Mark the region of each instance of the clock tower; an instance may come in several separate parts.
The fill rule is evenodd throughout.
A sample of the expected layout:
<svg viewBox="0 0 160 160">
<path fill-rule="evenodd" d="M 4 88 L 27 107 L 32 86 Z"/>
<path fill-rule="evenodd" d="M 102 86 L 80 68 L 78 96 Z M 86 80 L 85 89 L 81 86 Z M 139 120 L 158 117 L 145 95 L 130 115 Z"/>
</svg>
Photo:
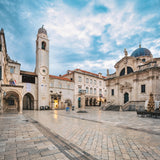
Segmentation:
<svg viewBox="0 0 160 160">
<path fill-rule="evenodd" d="M 38 77 L 38 109 L 40 109 L 40 106 L 49 106 L 49 42 L 47 34 L 47 32 L 44 28 L 43 25 L 38 31 L 36 43 L 36 70 L 35 70 Z"/>
</svg>

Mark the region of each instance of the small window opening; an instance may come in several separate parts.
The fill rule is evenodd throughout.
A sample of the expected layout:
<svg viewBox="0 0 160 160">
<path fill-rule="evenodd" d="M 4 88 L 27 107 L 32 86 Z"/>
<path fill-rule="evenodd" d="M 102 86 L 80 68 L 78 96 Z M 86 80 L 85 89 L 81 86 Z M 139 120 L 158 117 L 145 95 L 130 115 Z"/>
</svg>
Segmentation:
<svg viewBox="0 0 160 160">
<path fill-rule="evenodd" d="M 42 42 L 42 49 L 45 50 L 46 48 L 46 43 L 44 42 Z"/>
</svg>

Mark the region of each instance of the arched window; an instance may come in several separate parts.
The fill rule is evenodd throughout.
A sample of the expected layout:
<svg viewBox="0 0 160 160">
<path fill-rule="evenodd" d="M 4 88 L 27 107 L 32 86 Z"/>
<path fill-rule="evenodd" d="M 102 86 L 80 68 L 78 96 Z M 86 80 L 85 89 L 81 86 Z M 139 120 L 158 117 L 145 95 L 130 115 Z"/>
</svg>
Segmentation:
<svg viewBox="0 0 160 160">
<path fill-rule="evenodd" d="M 94 93 L 96 96 L 96 88 L 94 88 Z"/>
<path fill-rule="evenodd" d="M 43 40 L 41 48 L 45 50 L 46 46 L 46 44 Z"/>
<path fill-rule="evenodd" d="M 89 88 L 87 86 L 86 88 L 86 93 L 90 92 L 89 91 Z"/>
<path fill-rule="evenodd" d="M 127 67 L 127 74 L 129 74 L 133 72 L 133 69 L 131 67 Z M 123 68 L 120 73 L 120 77 L 121 76 L 125 75 L 125 68 Z"/>
<path fill-rule="evenodd" d="M 127 74 L 129 74 L 133 72 L 133 69 L 131 67 L 127 67 Z"/>
<path fill-rule="evenodd" d="M 123 68 L 120 73 L 120 77 L 121 76 L 125 75 L 125 68 Z"/>
<path fill-rule="evenodd" d="M 142 58 L 142 62 L 145 62 L 147 60 L 143 59 Z"/>
</svg>

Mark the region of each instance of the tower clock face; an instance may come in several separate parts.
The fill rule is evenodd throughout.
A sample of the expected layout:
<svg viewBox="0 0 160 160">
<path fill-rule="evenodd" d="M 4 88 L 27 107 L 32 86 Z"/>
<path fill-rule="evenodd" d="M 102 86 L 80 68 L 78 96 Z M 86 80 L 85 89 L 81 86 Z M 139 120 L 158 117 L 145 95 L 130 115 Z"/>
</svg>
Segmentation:
<svg viewBox="0 0 160 160">
<path fill-rule="evenodd" d="M 43 66 L 43 67 L 40 68 L 40 74 L 44 76 L 48 74 L 48 68 Z"/>
</svg>

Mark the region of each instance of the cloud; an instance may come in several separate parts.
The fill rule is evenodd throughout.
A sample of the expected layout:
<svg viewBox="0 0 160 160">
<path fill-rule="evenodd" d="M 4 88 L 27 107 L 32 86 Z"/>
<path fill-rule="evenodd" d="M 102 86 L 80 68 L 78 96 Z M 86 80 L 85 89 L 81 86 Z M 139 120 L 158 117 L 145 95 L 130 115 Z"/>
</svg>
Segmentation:
<svg viewBox="0 0 160 160">
<path fill-rule="evenodd" d="M 50 70 L 51 74 L 60 74 L 69 69 L 73 69 L 77 67 L 98 73 L 99 71 L 105 73 L 107 67 L 114 71 L 114 63 L 124 56 L 123 49 L 127 48 L 129 55 L 138 47 L 140 41 L 144 47 L 150 49 L 154 56 L 160 55 L 159 50 L 159 40 L 160 34 L 159 30 L 160 22 L 160 15 L 158 9 L 158 3 L 149 0 L 145 3 L 141 4 L 138 0 L 133 1 L 105 0 L 94 1 L 84 0 L 85 1 L 77 0 L 61 0 L 52 2 L 40 0 L 39 2 L 34 2 L 27 1 L 23 3 L 18 3 L 5 0 L 7 1 L 0 2 L 0 19 L 6 28 L 5 30 L 9 54 L 16 60 L 22 62 L 22 68 L 27 70 L 29 69 L 33 70 L 35 58 L 35 41 L 38 28 L 43 24 L 47 30 L 50 43 Z"/>
<path fill-rule="evenodd" d="M 106 70 L 109 69 L 111 70 L 111 72 L 115 71 L 114 66 L 114 64 L 119 60 L 117 59 L 111 59 L 113 60 L 103 59 L 104 60 L 100 59 L 96 61 L 91 61 L 87 60 L 83 62 L 85 63 L 79 64 L 75 63 L 74 65 L 73 63 L 73 68 L 78 68 L 83 69 L 89 71 L 96 72 L 94 73 L 102 72 L 104 76 L 106 74 Z"/>
</svg>

